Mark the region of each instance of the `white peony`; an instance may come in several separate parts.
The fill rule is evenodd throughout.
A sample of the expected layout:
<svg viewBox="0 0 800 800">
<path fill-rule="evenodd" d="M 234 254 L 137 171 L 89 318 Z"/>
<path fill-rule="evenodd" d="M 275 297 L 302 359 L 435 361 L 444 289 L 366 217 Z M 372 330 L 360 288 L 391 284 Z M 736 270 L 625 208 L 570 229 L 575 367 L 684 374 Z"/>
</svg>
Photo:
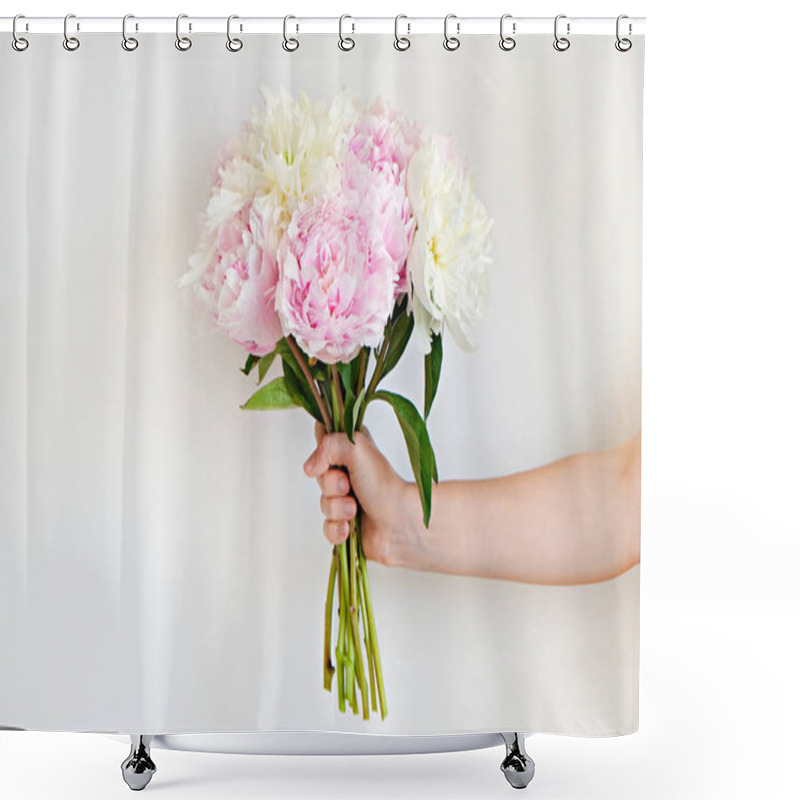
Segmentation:
<svg viewBox="0 0 800 800">
<path fill-rule="evenodd" d="M 183 286 L 199 281 L 218 257 L 218 231 L 251 203 L 264 221 L 263 240 L 258 244 L 275 257 L 282 237 L 296 209 L 338 193 L 340 184 L 339 165 L 361 108 L 352 92 L 339 92 L 328 108 L 323 102 L 312 103 L 304 93 L 297 100 L 283 87 L 276 92 L 265 86 L 261 86 L 263 105 L 254 107 L 250 118 L 223 149 L 209 200 L 201 219 L 203 234 L 197 250 L 189 260 L 189 269 L 179 283 Z"/>
<path fill-rule="evenodd" d="M 445 324 L 459 347 L 466 349 L 474 348 L 474 327 L 483 315 L 488 301 L 489 283 L 486 269 L 491 260 L 489 256 L 491 220 L 475 193 L 473 179 L 450 136 L 434 135 L 427 139 L 413 156 L 408 167 L 407 188 L 412 210 L 418 226 L 408 259 L 415 338 L 423 353 L 430 352 L 431 334 L 440 334 Z"/>
<path fill-rule="evenodd" d="M 262 86 L 264 107 L 255 109 L 250 122 L 251 135 L 248 155 L 257 175 L 256 193 L 266 194 L 272 202 L 276 217 L 272 220 L 280 234 L 285 231 L 293 214 L 298 208 L 338 193 L 340 180 L 338 165 L 356 119 L 356 103 L 351 95 L 340 92 L 329 108 L 322 102 L 312 103 L 304 93 L 296 100 L 283 87 L 276 93 Z"/>
</svg>

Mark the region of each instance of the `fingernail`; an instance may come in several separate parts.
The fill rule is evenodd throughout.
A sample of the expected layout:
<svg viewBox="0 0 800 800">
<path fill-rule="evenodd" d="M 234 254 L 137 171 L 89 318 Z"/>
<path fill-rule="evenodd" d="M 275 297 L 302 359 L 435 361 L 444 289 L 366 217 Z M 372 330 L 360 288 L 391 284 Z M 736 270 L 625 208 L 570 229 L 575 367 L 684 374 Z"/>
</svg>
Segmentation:
<svg viewBox="0 0 800 800">
<path fill-rule="evenodd" d="M 340 478 L 338 486 L 340 493 L 346 493 L 348 489 L 348 481 L 344 477 Z"/>
<path fill-rule="evenodd" d="M 309 473 L 313 460 L 313 455 L 307 459 L 303 466 L 304 472 Z"/>
<path fill-rule="evenodd" d="M 346 522 L 341 522 L 338 527 L 338 532 L 342 535 L 346 535 L 349 529 L 349 524 Z"/>
</svg>

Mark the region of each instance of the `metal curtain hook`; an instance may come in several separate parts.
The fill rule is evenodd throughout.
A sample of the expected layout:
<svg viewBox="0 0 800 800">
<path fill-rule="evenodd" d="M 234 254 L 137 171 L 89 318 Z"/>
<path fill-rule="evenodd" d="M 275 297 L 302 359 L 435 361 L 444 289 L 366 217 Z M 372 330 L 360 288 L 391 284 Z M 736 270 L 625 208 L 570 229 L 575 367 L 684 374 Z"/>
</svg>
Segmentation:
<svg viewBox="0 0 800 800">
<path fill-rule="evenodd" d="M 460 45 L 460 41 L 457 36 L 450 36 L 448 32 L 449 19 L 457 19 L 456 14 L 447 14 L 444 20 L 444 38 L 443 47 L 449 51 L 456 51 Z M 460 22 L 456 21 L 456 34 L 460 33 Z"/>
<path fill-rule="evenodd" d="M 283 28 L 283 37 L 282 48 L 288 52 L 292 52 L 298 49 L 299 45 L 298 39 L 293 37 L 288 37 L 288 21 L 297 19 L 292 15 L 288 15 L 284 17 Z M 296 31 L 299 31 L 299 25 L 296 25 Z"/>
<path fill-rule="evenodd" d="M 122 28 L 122 40 L 121 44 L 122 48 L 128 51 L 136 50 L 139 44 L 138 39 L 127 35 L 127 20 L 135 16 L 131 14 L 127 14 L 123 17 Z M 138 31 L 138 24 L 136 28 Z"/>
<path fill-rule="evenodd" d="M 353 20 L 349 14 L 343 14 L 339 20 L 339 40 L 338 45 L 341 50 L 345 51 L 349 51 L 353 49 L 355 45 L 354 39 L 349 36 L 344 38 L 343 31 L 343 24 L 345 19 Z M 352 26 L 352 32 L 355 33 L 355 24 L 353 21 Z"/>
<path fill-rule="evenodd" d="M 24 15 L 18 14 L 13 18 L 12 29 L 12 46 L 16 51 L 21 52 L 27 49 L 29 43 L 27 39 L 18 35 L 17 30 L 17 20 L 25 18 Z"/>
<path fill-rule="evenodd" d="M 192 47 L 192 41 L 189 37 L 181 35 L 180 28 L 180 23 L 181 19 L 189 18 L 187 14 L 179 14 L 176 19 L 176 40 L 175 44 L 176 48 L 182 51 L 186 51 Z M 189 29 L 191 32 L 191 22 L 189 25 Z"/>
<path fill-rule="evenodd" d="M 226 47 L 231 52 L 237 52 L 242 49 L 243 45 L 242 40 L 231 36 L 231 21 L 240 18 L 236 15 L 229 15 L 227 22 L 227 38 Z M 242 29 L 240 25 L 240 32 Z"/>
<path fill-rule="evenodd" d="M 70 13 L 65 16 L 64 21 L 64 38 L 63 45 L 66 50 L 71 51 L 77 50 L 80 45 L 80 41 L 75 37 L 68 34 L 68 22 L 70 18 L 76 18 L 75 14 Z M 79 30 L 79 26 L 76 22 L 77 30 Z"/>
<path fill-rule="evenodd" d="M 411 45 L 410 38 L 407 36 L 401 37 L 399 34 L 399 23 L 400 19 L 408 19 L 406 15 L 402 14 L 395 18 L 394 32 L 395 36 L 394 47 L 399 51 L 404 51 L 409 49 Z M 410 23 L 407 22 L 407 31 L 410 35 Z"/>
<path fill-rule="evenodd" d="M 615 46 L 618 51 L 622 52 L 626 52 L 632 48 L 632 41 L 628 38 L 621 38 L 620 33 L 620 24 L 623 19 L 629 19 L 628 15 L 619 15 L 616 21 L 616 39 Z M 628 22 L 628 34 L 632 34 L 632 25 Z"/>
<path fill-rule="evenodd" d="M 570 46 L 570 40 L 563 36 L 559 36 L 558 27 L 559 20 L 568 18 L 564 14 L 560 14 L 555 17 L 554 26 L 554 43 L 553 45 L 555 49 L 561 52 L 566 51 Z M 570 32 L 570 23 L 567 21 L 566 30 L 568 36 Z"/>
<path fill-rule="evenodd" d="M 516 45 L 516 40 L 511 36 L 505 35 L 504 28 L 505 20 L 513 18 L 511 14 L 503 14 L 500 20 L 500 39 L 499 46 L 502 50 L 507 51 L 513 50 Z M 512 22 L 512 33 L 516 33 L 516 26 L 515 22 Z"/>
</svg>

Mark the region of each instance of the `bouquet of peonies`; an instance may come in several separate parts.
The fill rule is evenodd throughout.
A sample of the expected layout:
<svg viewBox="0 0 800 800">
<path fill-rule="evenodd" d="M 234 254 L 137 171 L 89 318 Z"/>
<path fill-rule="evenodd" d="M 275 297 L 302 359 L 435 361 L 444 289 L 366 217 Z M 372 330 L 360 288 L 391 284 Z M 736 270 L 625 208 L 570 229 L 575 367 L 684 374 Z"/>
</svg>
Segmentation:
<svg viewBox="0 0 800 800">
<path fill-rule="evenodd" d="M 437 389 L 442 361 L 442 332 L 445 324 L 460 347 L 473 347 L 473 326 L 483 314 L 487 298 L 491 220 L 474 192 L 472 178 L 451 137 L 426 131 L 378 99 L 364 108 L 348 91 L 338 94 L 329 105 L 262 88 L 263 103 L 223 152 L 202 223 L 200 242 L 180 283 L 218 326 L 248 352 L 243 373 L 256 372 L 260 387 L 242 407 L 248 409 L 303 408 L 332 432 L 345 432 L 351 442 L 373 400 L 390 404 L 404 435 L 427 526 L 430 520 L 432 481 L 438 481 L 436 462 L 425 424 Z M 360 510 L 344 543 L 334 546 L 325 606 L 324 687 L 329 691 L 337 673 L 339 709 L 344 713 L 347 702 L 358 715 L 358 689 L 365 720 L 379 700 L 382 719 L 387 711 L 373 606 L 359 526 Z M 413 336 L 424 359 L 424 415 L 404 396 L 378 388 L 396 365 Z M 335 667 L 331 660 L 331 628 L 334 593 L 338 584 L 338 631 Z M 275 360 L 280 359 L 282 375 L 262 383 Z M 360 625 L 364 631 L 365 659 L 359 639 Z"/>
</svg>

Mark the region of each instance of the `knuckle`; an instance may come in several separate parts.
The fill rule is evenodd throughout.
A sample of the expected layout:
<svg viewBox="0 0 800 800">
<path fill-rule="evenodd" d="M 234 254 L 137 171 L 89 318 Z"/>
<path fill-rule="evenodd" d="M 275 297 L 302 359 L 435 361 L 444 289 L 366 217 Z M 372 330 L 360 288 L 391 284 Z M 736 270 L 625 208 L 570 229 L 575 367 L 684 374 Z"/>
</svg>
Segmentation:
<svg viewBox="0 0 800 800">
<path fill-rule="evenodd" d="M 344 489 L 344 473 L 339 470 L 330 470 L 326 477 L 326 493 L 330 495 L 341 496 L 347 493 L 348 489 Z"/>
</svg>

